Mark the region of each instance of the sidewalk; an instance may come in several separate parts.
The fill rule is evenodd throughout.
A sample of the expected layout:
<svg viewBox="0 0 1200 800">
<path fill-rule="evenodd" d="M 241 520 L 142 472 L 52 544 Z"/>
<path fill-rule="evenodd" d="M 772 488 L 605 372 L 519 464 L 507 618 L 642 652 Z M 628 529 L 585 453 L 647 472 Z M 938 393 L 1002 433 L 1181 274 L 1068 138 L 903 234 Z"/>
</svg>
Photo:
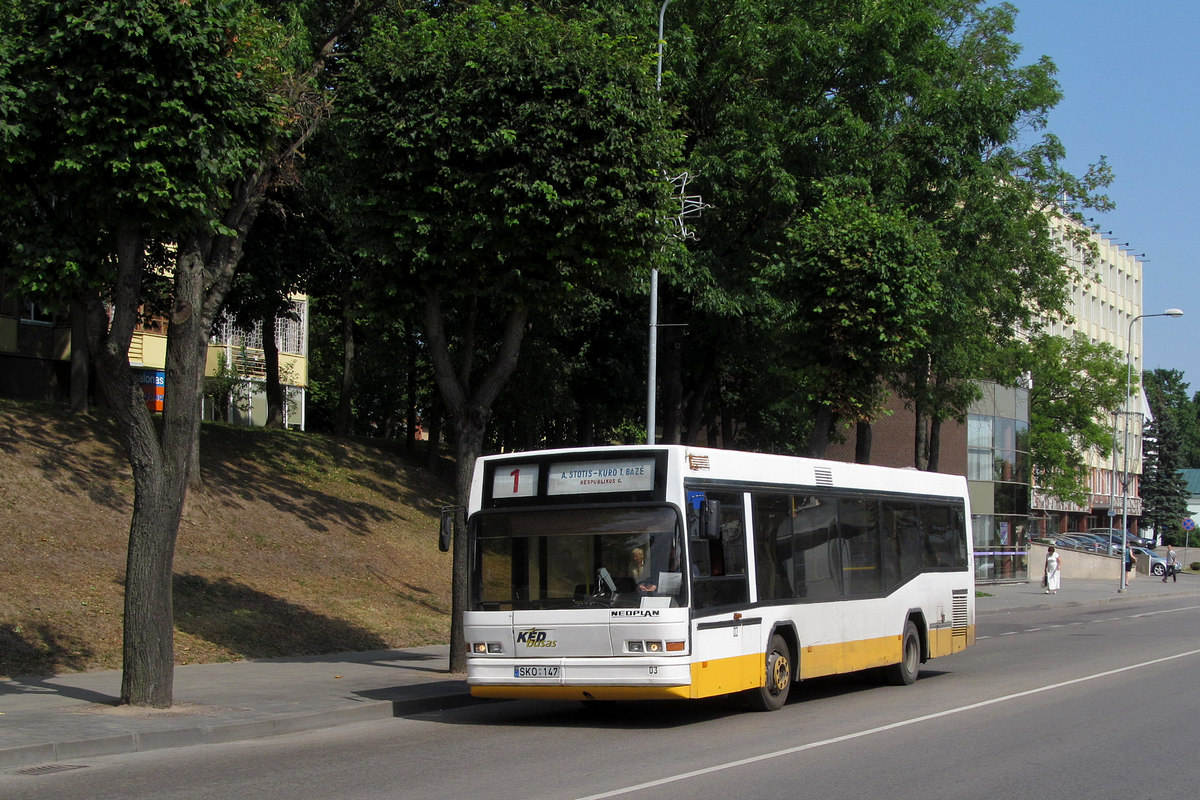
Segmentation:
<svg viewBox="0 0 1200 800">
<path fill-rule="evenodd" d="M 175 705 L 167 711 L 117 707 L 121 676 L 119 670 L 0 681 L 0 770 L 36 765 L 45 770 L 78 759 L 172 747 L 251 739 L 455 707 L 477 702 L 468 694 L 464 676 L 448 674 L 448 646 L 176 667 L 174 682 Z M 1151 599 L 1155 597 L 1200 596 L 1200 577 L 1184 574 L 1177 583 L 1164 584 L 1153 576 L 1139 575 L 1124 593 L 1118 593 L 1118 580 L 1065 581 L 1058 595 L 1047 596 L 1037 583 L 978 586 L 987 596 L 976 600 L 979 619 L 1011 611 Z"/>
</svg>

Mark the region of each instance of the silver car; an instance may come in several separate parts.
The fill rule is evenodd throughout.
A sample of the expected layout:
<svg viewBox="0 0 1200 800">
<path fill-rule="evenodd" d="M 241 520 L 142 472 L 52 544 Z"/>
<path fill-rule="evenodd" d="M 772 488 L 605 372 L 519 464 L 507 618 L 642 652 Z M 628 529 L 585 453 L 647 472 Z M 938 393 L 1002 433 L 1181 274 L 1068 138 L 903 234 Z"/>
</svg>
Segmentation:
<svg viewBox="0 0 1200 800">
<path fill-rule="evenodd" d="M 1138 546 L 1131 546 L 1130 550 L 1138 556 L 1139 562 L 1143 559 L 1148 560 L 1149 564 L 1148 568 L 1151 574 L 1161 577 L 1166 573 L 1166 559 L 1154 552 L 1144 547 Z"/>
</svg>

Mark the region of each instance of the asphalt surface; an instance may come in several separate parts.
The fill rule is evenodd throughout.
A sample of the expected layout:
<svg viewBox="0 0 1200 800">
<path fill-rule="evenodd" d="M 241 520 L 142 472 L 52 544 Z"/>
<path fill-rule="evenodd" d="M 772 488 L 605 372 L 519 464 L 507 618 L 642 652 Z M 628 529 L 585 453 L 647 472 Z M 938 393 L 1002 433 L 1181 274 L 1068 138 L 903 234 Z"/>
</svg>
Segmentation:
<svg viewBox="0 0 1200 800">
<path fill-rule="evenodd" d="M 173 708 L 164 711 L 118 706 L 121 676 L 119 670 L 0 681 L 0 769 L 53 770 L 70 764 L 70 760 L 182 746 L 252 739 L 450 708 L 478 702 L 469 696 L 465 676 L 448 672 L 448 646 L 175 667 Z M 1059 594 L 1047 596 L 1037 583 L 977 586 L 990 596 L 977 598 L 977 621 L 1014 611 L 1200 595 L 1200 576 L 1184 574 L 1164 585 L 1159 578 L 1139 574 L 1122 593 L 1116 580 L 1065 580 Z"/>
</svg>

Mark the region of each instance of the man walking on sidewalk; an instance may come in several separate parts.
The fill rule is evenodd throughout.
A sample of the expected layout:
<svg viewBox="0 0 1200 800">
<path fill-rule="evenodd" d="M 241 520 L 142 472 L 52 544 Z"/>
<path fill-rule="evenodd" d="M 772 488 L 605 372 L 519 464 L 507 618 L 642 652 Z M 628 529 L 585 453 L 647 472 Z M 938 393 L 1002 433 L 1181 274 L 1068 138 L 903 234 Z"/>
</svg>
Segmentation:
<svg viewBox="0 0 1200 800">
<path fill-rule="evenodd" d="M 1166 583 L 1168 575 L 1175 582 L 1177 582 L 1177 573 L 1179 569 L 1178 562 L 1178 556 L 1169 543 L 1166 558 L 1166 568 L 1162 582 Z"/>
</svg>

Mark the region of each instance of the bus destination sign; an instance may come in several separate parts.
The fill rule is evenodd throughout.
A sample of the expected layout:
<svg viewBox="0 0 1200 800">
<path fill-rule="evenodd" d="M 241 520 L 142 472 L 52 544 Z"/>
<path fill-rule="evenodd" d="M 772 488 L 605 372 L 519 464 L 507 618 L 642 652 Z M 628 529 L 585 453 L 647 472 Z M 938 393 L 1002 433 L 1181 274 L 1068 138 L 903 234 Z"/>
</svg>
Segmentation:
<svg viewBox="0 0 1200 800">
<path fill-rule="evenodd" d="M 547 491 L 549 495 L 566 495 L 653 490 L 654 486 L 654 472 L 655 462 L 653 458 L 638 459 L 574 462 L 561 462 L 550 466 Z"/>
</svg>

